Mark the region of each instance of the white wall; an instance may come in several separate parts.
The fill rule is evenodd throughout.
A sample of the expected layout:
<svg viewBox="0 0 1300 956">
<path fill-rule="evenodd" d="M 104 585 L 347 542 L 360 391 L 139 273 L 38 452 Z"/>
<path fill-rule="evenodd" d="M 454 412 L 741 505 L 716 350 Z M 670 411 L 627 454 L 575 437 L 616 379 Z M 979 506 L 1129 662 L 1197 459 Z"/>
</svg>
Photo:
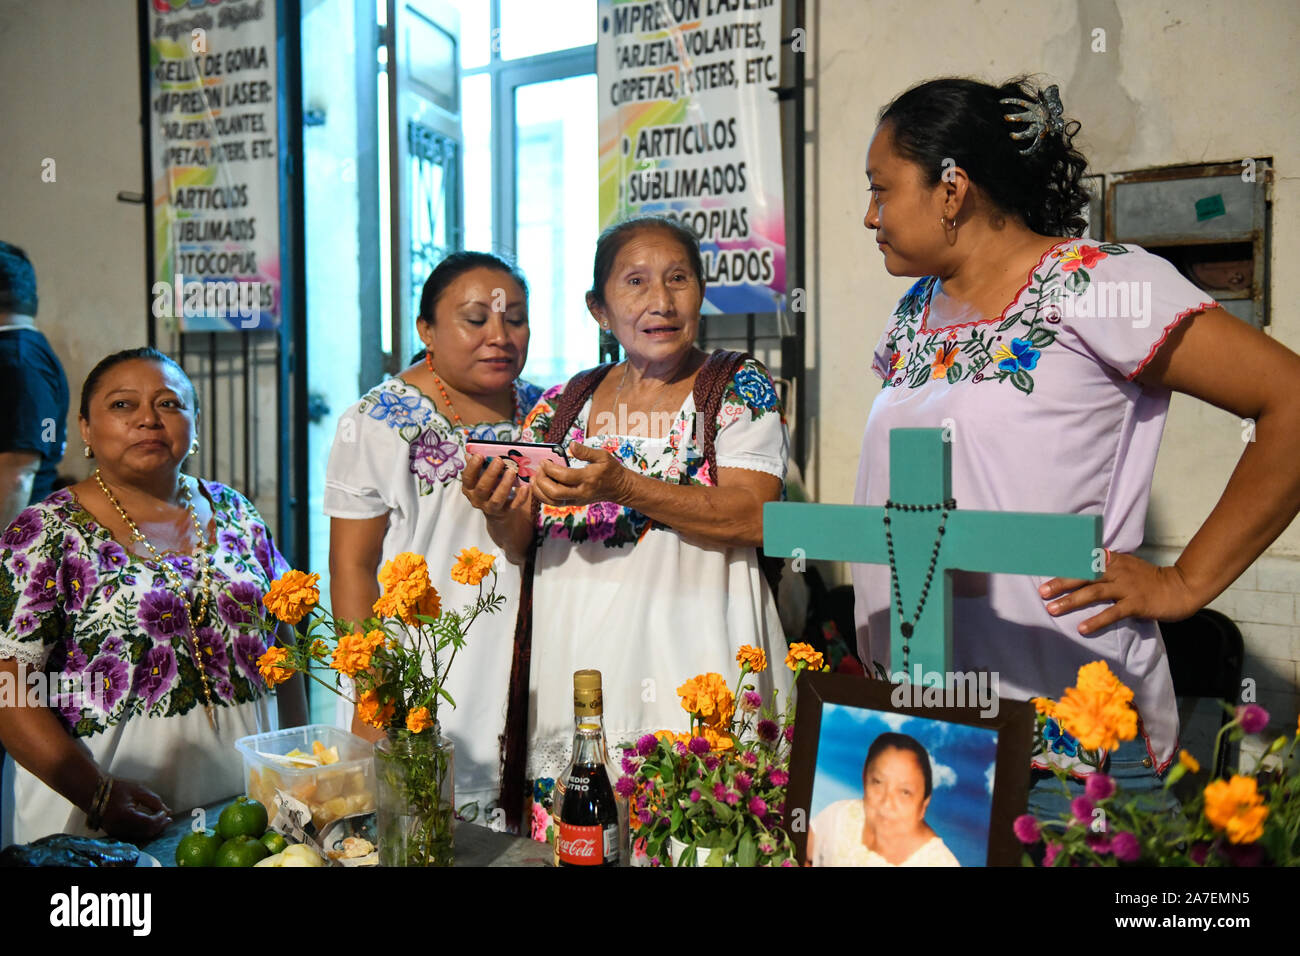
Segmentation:
<svg viewBox="0 0 1300 956">
<path fill-rule="evenodd" d="M 1272 157 L 1278 176 L 1274 190 L 1271 336 L 1300 350 L 1300 273 L 1288 267 L 1300 249 L 1300 176 L 1300 126 L 1293 111 L 1300 89 L 1293 42 L 1300 33 L 1300 6 L 1288 0 L 1188 0 L 1173 5 L 1138 0 L 1016 3 L 937 0 L 810 0 L 811 75 L 815 76 L 809 261 L 813 264 L 807 362 L 813 370 L 814 455 L 810 476 L 815 495 L 823 502 L 851 502 L 862 430 L 879 382 L 870 371 L 869 354 L 899 296 L 913 280 L 887 275 L 862 220 L 867 200 L 864 155 L 881 107 L 913 84 L 939 75 L 969 75 L 997 82 L 1027 72 L 1059 85 L 1068 116 L 1082 121 L 1079 145 L 1097 172 L 1115 172 L 1182 163 L 1239 162 L 1242 157 Z M 1154 480 L 1147 537 L 1152 557 L 1170 564 L 1216 503 L 1243 448 L 1241 422 L 1228 414 L 1183 396 L 1174 397 Z M 1297 661 L 1300 657 L 1300 559 L 1300 522 L 1296 522 L 1216 605 L 1240 622 L 1248 642 L 1247 675 L 1254 674 L 1281 724 L 1295 726 Z M 1106 30 L 1106 53 L 1091 52 L 1092 30 Z"/>
<path fill-rule="evenodd" d="M 0 136 L 0 238 L 25 248 L 36 269 L 40 304 L 37 322 L 65 367 L 72 395 L 66 456 L 61 471 L 81 479 L 89 472 L 75 423 L 81 383 L 92 366 L 111 350 L 146 345 L 148 296 L 145 268 L 145 207 L 118 202 L 118 191 L 143 191 L 136 3 L 131 0 L 0 0 Z M 54 159 L 55 182 L 42 182 L 42 163 Z"/>
</svg>

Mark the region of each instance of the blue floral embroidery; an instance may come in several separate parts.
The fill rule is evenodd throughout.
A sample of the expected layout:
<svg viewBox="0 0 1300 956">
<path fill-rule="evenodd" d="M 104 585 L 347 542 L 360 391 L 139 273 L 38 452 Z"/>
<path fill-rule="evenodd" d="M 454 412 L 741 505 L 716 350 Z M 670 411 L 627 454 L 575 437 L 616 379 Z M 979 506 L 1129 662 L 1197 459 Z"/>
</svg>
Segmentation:
<svg viewBox="0 0 1300 956">
<path fill-rule="evenodd" d="M 1053 752 L 1071 757 L 1076 757 L 1078 752 L 1078 741 L 1066 732 L 1062 730 L 1055 718 L 1049 718 L 1046 723 L 1043 732 L 1044 739 Z"/>
<path fill-rule="evenodd" d="M 778 399 L 776 392 L 768 378 L 751 365 L 747 364 L 737 371 L 734 377 L 734 382 L 737 393 L 743 398 L 748 405 L 769 411 L 776 406 Z"/>
<path fill-rule="evenodd" d="M 1039 350 L 1033 348 L 1029 342 L 1020 338 L 1013 338 L 1010 347 L 1010 355 L 1001 359 L 998 364 L 999 369 L 1006 372 L 1014 373 L 1022 369 L 1027 370 L 1033 370 L 1036 366 L 1040 354 Z M 996 354 L 1004 354 L 1008 351 L 1003 345 Z"/>
<path fill-rule="evenodd" d="M 424 425 L 429 416 L 428 409 L 422 408 L 419 395 L 409 395 L 401 396 L 387 390 L 376 393 L 375 403 L 368 412 L 369 416 L 377 420 L 386 421 L 390 426 L 399 428 L 408 425 Z"/>
<path fill-rule="evenodd" d="M 497 440 L 497 429 L 495 425 L 485 423 L 469 427 L 467 434 L 468 440 L 481 440 L 492 441 Z"/>
</svg>

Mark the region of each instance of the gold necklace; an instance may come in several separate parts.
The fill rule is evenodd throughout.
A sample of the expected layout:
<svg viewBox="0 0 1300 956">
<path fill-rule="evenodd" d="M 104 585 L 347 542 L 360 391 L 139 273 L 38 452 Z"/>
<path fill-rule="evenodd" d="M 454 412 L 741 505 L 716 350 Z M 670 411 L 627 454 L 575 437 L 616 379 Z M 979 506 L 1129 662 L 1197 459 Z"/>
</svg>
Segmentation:
<svg viewBox="0 0 1300 956">
<path fill-rule="evenodd" d="M 213 705 L 211 689 L 198 645 L 194 622 L 201 626 L 207 621 L 211 597 L 211 562 L 207 550 L 206 537 L 193 504 L 192 492 L 184 476 L 180 477 L 182 500 L 196 531 L 199 572 L 196 578 L 193 606 L 187 596 L 184 579 L 176 569 L 167 562 L 130 517 L 102 479 L 100 469 L 96 468 L 93 476 L 104 495 L 117 511 L 122 520 L 131 532 L 132 540 L 143 544 L 149 551 L 165 576 L 179 593 L 185 605 L 187 628 L 190 636 L 191 654 L 199 675 L 205 698 L 205 709 L 213 731 L 218 730 L 217 717 Z"/>
</svg>

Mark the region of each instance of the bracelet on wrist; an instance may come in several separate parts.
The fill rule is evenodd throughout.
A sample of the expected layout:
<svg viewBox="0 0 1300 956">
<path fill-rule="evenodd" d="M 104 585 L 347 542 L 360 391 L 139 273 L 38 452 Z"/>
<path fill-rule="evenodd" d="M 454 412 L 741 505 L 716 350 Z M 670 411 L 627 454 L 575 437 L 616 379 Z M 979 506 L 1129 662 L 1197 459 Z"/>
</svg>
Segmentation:
<svg viewBox="0 0 1300 956">
<path fill-rule="evenodd" d="M 92 830 L 98 830 L 102 829 L 103 814 L 107 806 L 115 780 L 111 775 L 103 774 L 99 777 L 86 821 L 87 827 Z"/>
</svg>

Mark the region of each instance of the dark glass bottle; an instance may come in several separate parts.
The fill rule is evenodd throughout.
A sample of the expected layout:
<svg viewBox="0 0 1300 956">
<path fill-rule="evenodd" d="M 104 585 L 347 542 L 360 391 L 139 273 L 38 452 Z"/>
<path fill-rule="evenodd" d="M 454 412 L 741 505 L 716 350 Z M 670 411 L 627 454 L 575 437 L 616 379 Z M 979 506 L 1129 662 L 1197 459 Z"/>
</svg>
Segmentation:
<svg viewBox="0 0 1300 956">
<path fill-rule="evenodd" d="M 607 752 L 603 720 L 600 671 L 586 670 L 574 673 L 575 733 L 570 766 L 565 774 L 556 845 L 559 866 L 618 866 L 620 859 L 619 818 L 618 805 L 606 766 Z"/>
</svg>

